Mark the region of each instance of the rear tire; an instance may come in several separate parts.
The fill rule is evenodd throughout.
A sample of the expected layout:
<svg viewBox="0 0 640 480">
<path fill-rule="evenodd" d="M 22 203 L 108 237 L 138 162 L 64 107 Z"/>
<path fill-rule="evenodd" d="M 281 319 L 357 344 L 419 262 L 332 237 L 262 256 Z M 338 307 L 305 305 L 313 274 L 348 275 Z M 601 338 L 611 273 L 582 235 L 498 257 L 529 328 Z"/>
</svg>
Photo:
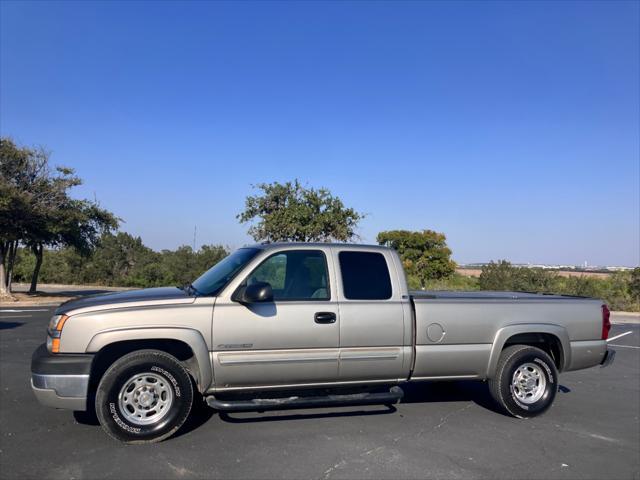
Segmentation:
<svg viewBox="0 0 640 480">
<path fill-rule="evenodd" d="M 176 358 L 165 352 L 154 350 L 141 350 L 127 354 L 111 365 L 102 378 L 97 388 L 95 404 L 97 417 L 103 429 L 113 438 L 125 443 L 135 444 L 159 442 L 175 433 L 187 419 L 193 403 L 193 389 L 189 374 Z"/>
<path fill-rule="evenodd" d="M 549 409 L 555 398 L 558 388 L 558 373 L 554 363 L 550 356 L 541 349 L 526 345 L 514 345 L 504 349 L 500 355 L 495 376 L 488 381 L 492 397 L 506 414 L 519 418 L 531 418 L 542 414 Z"/>
</svg>

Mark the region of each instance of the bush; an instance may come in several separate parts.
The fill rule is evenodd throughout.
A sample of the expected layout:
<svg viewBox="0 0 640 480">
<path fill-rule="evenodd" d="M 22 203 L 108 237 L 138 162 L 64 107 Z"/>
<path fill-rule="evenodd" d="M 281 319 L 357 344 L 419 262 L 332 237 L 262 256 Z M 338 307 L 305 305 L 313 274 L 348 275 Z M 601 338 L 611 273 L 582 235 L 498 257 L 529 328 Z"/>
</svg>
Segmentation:
<svg viewBox="0 0 640 480">
<path fill-rule="evenodd" d="M 455 273 L 450 276 L 442 279 L 428 281 L 426 288 L 428 290 L 434 290 L 438 291 L 443 290 L 468 291 L 479 290 L 479 283 L 478 278 L 461 275 L 457 273 Z"/>
<path fill-rule="evenodd" d="M 503 260 L 496 263 L 492 262 L 483 267 L 479 280 L 479 289 L 484 290 L 522 291 L 540 293 L 551 293 L 598 298 L 606 302 L 612 310 L 640 311 L 640 299 L 638 294 L 634 293 L 634 286 L 633 281 L 640 273 L 636 273 L 640 269 L 636 269 L 632 272 L 617 272 L 605 278 L 583 276 L 561 277 L 557 272 L 541 269 L 520 268 L 512 266 L 509 262 Z"/>
</svg>

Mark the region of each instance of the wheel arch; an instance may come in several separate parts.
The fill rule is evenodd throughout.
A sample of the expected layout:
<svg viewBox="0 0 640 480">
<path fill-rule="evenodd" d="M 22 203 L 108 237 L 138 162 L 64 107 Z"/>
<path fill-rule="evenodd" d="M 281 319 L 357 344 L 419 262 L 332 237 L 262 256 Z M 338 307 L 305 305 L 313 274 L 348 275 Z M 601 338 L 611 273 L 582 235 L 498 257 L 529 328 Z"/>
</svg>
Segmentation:
<svg viewBox="0 0 640 480">
<path fill-rule="evenodd" d="M 567 330 L 563 326 L 552 324 L 518 324 L 506 326 L 498 330 L 494 338 L 489 358 L 487 369 L 487 378 L 494 378 L 498 361 L 501 353 L 504 348 L 511 345 L 522 344 L 536 346 L 541 348 L 549 353 L 553 359 L 559 372 L 564 370 L 570 365 L 571 359 L 571 351 L 569 337 Z"/>
<path fill-rule="evenodd" d="M 213 374 L 208 349 L 203 337 L 197 330 L 186 328 L 168 327 L 154 328 L 133 328 L 110 330 L 97 333 L 90 341 L 86 349 L 86 353 L 95 353 L 91 375 L 93 383 L 98 380 L 114 360 L 127 353 L 142 349 L 159 349 L 177 357 L 193 378 L 199 391 L 203 393 L 213 384 Z"/>
</svg>

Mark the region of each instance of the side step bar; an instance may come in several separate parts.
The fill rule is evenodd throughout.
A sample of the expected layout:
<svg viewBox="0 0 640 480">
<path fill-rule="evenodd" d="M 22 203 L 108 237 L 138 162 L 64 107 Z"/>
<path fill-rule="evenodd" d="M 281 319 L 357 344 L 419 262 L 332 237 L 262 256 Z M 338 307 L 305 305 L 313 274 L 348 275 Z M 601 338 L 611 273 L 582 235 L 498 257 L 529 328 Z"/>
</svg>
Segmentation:
<svg viewBox="0 0 640 480">
<path fill-rule="evenodd" d="M 301 396 L 294 396 L 279 398 L 259 398 L 247 400 L 219 400 L 212 396 L 206 396 L 207 405 L 217 410 L 230 412 L 251 411 L 259 411 L 279 409 L 321 407 L 339 405 L 395 404 L 403 398 L 404 394 L 403 390 L 398 386 L 393 386 L 388 392 L 345 394 L 332 394 L 324 396 L 307 397 Z"/>
</svg>

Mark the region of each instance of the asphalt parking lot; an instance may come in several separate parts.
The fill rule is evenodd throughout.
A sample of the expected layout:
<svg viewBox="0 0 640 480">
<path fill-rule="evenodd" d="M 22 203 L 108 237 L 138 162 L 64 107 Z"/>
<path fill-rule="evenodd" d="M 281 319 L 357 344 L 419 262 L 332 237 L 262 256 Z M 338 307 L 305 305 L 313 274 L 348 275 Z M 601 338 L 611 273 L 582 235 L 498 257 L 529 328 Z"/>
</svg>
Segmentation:
<svg viewBox="0 0 640 480">
<path fill-rule="evenodd" d="M 471 382 L 417 384 L 407 387 L 405 401 L 392 409 L 383 406 L 353 407 L 223 415 L 205 407 L 198 409 L 177 436 L 159 444 L 144 446 L 123 446 L 108 438 L 97 424 L 73 413 L 39 406 L 29 388 L 30 353 L 44 340 L 46 326 L 52 307 L 0 308 L 0 477 L 5 478 L 43 478 L 66 479 L 99 478 L 442 478 L 491 478 L 590 479 L 613 478 L 640 479 L 640 325 L 614 325 L 611 337 L 627 331 L 634 332 L 613 342 L 618 355 L 612 366 L 562 374 L 560 391 L 552 409 L 542 417 L 526 421 L 509 418 L 494 411 L 484 384 Z"/>
</svg>

